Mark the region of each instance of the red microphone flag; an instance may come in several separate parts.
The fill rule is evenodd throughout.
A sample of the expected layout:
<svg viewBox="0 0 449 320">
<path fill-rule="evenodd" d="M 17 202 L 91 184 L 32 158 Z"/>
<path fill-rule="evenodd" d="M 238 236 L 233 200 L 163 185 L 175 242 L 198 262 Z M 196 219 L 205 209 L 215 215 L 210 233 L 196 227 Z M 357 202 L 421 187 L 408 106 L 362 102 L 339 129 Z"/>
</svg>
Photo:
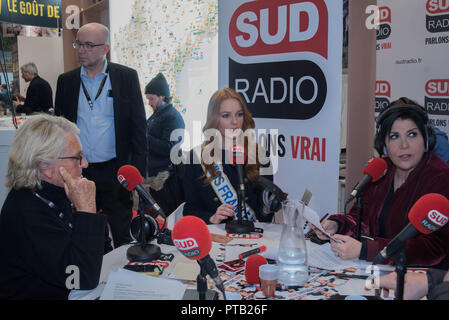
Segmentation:
<svg viewBox="0 0 449 320">
<path fill-rule="evenodd" d="M 232 146 L 232 147 L 229 151 L 229 160 L 232 165 L 240 164 L 244 165 L 245 163 L 245 150 L 243 146 L 241 145 L 236 145 L 238 144 Z"/>
<path fill-rule="evenodd" d="M 212 246 L 212 240 L 211 235 L 207 226 L 203 220 L 194 216 L 185 216 L 176 222 L 176 223 L 172 231 L 172 239 L 175 246 L 183 255 L 192 260 L 198 260 L 203 258 L 209 254 Z"/>
<path fill-rule="evenodd" d="M 449 200 L 441 194 L 434 193 L 430 193 L 421 197 L 411 208 L 408 215 L 409 220 L 418 231 L 424 234 L 429 234 L 441 228 L 448 222 L 449 212 Z"/>
<path fill-rule="evenodd" d="M 375 182 L 385 175 L 386 172 L 388 168 L 387 164 L 385 160 L 381 158 L 372 158 L 368 163 L 366 167 L 363 170 L 363 175 L 367 174 L 371 176 L 372 177 L 372 181 L 370 182 Z"/>
<path fill-rule="evenodd" d="M 124 166 L 120 167 L 117 173 L 117 178 L 120 183 L 129 191 L 133 190 L 139 185 L 143 182 L 143 179 L 137 168 L 131 165 L 122 165 Z"/>
</svg>

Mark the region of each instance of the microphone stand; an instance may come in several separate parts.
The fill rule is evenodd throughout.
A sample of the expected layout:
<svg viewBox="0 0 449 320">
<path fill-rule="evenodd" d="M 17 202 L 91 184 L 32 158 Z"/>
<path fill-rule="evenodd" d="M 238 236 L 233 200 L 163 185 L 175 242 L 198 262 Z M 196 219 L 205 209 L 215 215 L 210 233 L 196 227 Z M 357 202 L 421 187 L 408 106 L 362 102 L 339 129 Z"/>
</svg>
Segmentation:
<svg viewBox="0 0 449 320">
<path fill-rule="evenodd" d="M 197 289 L 199 297 L 199 300 L 206 300 L 207 284 L 207 278 L 206 280 L 207 273 L 201 265 L 200 266 L 200 272 L 197 277 Z"/>
<path fill-rule="evenodd" d="M 396 266 L 395 270 L 397 274 L 397 280 L 395 296 L 397 300 L 403 300 L 404 294 L 404 286 L 406 270 L 406 254 L 405 247 L 404 247 L 400 250 L 392 257 L 395 262 Z"/>
<path fill-rule="evenodd" d="M 357 217 L 356 236 L 356 240 L 360 241 L 361 239 L 361 224 L 363 208 L 362 199 L 362 192 L 360 192 L 357 196 L 356 202 L 357 210 Z"/>
<path fill-rule="evenodd" d="M 236 168 L 238 175 L 241 179 L 237 193 L 238 198 L 237 209 L 237 220 L 234 219 L 227 222 L 225 226 L 225 230 L 229 233 L 234 234 L 245 234 L 250 233 L 254 231 L 254 223 L 251 221 L 242 219 L 243 211 L 247 212 L 246 211 L 245 204 L 245 189 L 243 180 L 244 174 L 243 165 L 236 165 Z"/>
<path fill-rule="evenodd" d="M 244 195 L 244 191 L 240 189 L 238 191 L 238 205 L 237 203 L 238 209 L 237 215 L 238 219 L 238 223 L 241 224 L 243 220 L 242 221 L 243 213 Z"/>
<path fill-rule="evenodd" d="M 131 261 L 145 262 L 157 259 L 161 255 L 161 251 L 159 246 L 152 244 L 148 244 L 146 239 L 145 218 L 144 210 L 145 204 L 144 200 L 139 196 L 139 214 L 141 225 L 141 234 L 140 232 L 141 243 L 132 246 L 128 248 L 127 253 L 127 259 Z"/>
<path fill-rule="evenodd" d="M 238 191 L 237 215 L 237 220 L 231 220 L 227 222 L 225 226 L 225 230 L 229 233 L 234 234 L 245 234 L 250 233 L 254 231 L 254 223 L 251 221 L 242 219 L 243 211 L 244 209 L 246 212 L 245 203 L 245 194 L 241 187 Z"/>
</svg>

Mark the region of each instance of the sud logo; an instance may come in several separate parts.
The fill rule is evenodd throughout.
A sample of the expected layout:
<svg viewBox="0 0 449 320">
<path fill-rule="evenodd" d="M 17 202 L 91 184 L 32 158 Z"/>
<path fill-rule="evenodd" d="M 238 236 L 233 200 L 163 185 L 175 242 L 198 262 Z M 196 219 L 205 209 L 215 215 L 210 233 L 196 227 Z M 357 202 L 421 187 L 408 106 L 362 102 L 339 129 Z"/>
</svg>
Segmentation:
<svg viewBox="0 0 449 320">
<path fill-rule="evenodd" d="M 375 112 L 379 113 L 383 111 L 390 103 L 391 93 L 391 86 L 389 82 L 388 81 L 378 80 L 380 81 L 376 81 L 375 96 L 375 101 L 376 103 L 375 108 Z"/>
<path fill-rule="evenodd" d="M 445 225 L 448 221 L 448 218 L 437 210 L 430 210 L 427 215 L 426 218 L 421 221 L 421 225 L 425 228 L 431 232 L 433 232 L 439 229 Z"/>
<path fill-rule="evenodd" d="M 427 0 L 426 7 L 426 28 L 429 32 L 434 33 L 445 32 L 449 31 L 449 0 Z"/>
<path fill-rule="evenodd" d="M 200 250 L 197 241 L 193 238 L 186 238 L 184 239 L 174 239 L 173 242 L 176 248 L 181 251 L 182 251 L 185 257 L 192 258 L 197 256 L 200 254 Z"/>
<path fill-rule="evenodd" d="M 311 51 L 327 58 L 327 48 L 328 12 L 324 1 L 313 0 L 307 1 L 278 0 L 278 1 L 266 0 L 246 2 L 236 10 L 231 18 L 229 26 L 229 37 L 232 48 L 241 56 L 253 56 L 280 53 L 304 51 Z"/>
<path fill-rule="evenodd" d="M 321 68 L 314 62 L 308 60 L 273 62 L 263 62 L 263 56 L 291 53 L 309 52 L 317 54 L 328 60 L 328 10 L 325 2 L 318 0 L 301 1 L 283 0 L 274 1 L 270 0 L 248 1 L 237 8 L 230 19 L 229 28 L 229 41 L 236 54 L 244 58 L 255 57 L 258 63 L 241 63 L 229 58 L 229 86 L 235 89 L 245 99 L 253 117 L 264 118 L 297 119 L 309 119 L 315 116 L 323 107 L 327 93 L 327 84 L 325 76 Z M 280 106 L 274 109 L 273 105 Z"/>
<path fill-rule="evenodd" d="M 387 6 L 381 6 L 383 7 L 379 7 L 378 11 L 379 17 L 379 25 L 376 31 L 376 38 L 379 42 L 379 40 L 384 40 L 390 37 L 392 31 L 391 26 L 392 19 L 391 16 L 391 9 Z"/>
<path fill-rule="evenodd" d="M 425 106 L 429 114 L 438 115 L 449 115 L 449 79 L 432 79 L 428 80 L 425 86 L 425 94 L 426 92 L 425 101 Z"/>
</svg>

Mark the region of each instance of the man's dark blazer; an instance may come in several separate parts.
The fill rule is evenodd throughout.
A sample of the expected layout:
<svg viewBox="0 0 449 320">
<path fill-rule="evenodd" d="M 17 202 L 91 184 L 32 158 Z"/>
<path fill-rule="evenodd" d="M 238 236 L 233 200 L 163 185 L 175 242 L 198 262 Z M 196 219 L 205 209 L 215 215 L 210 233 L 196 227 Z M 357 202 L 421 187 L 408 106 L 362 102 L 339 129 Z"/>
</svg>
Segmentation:
<svg viewBox="0 0 449 320">
<path fill-rule="evenodd" d="M 138 76 L 136 70 L 114 63 L 108 62 L 109 66 L 109 72 L 112 90 L 114 113 L 116 148 L 116 153 L 118 165 L 130 164 L 139 169 L 140 173 L 144 176 L 146 169 L 146 122 L 145 111 Z M 76 123 L 77 119 L 78 103 L 81 81 L 80 75 L 81 67 L 62 74 L 58 77 L 56 94 L 55 99 L 55 115 L 63 116 L 69 120 Z"/>
</svg>

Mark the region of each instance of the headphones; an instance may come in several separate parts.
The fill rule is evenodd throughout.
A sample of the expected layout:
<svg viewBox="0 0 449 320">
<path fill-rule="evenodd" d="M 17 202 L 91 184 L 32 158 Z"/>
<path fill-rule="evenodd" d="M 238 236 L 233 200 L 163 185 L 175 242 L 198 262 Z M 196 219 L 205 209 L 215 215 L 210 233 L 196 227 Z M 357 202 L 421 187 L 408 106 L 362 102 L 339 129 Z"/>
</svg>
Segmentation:
<svg viewBox="0 0 449 320">
<path fill-rule="evenodd" d="M 425 152 L 432 151 L 436 143 L 436 136 L 434 131 L 430 125 L 428 125 L 428 115 L 424 108 L 418 105 L 414 104 L 414 102 L 409 99 L 405 98 L 400 98 L 399 101 L 403 103 L 394 105 L 384 110 L 376 119 L 376 132 L 374 142 L 374 146 L 376 150 L 380 156 L 387 154 L 385 143 L 380 136 L 380 131 L 383 124 L 385 120 L 395 113 L 398 114 L 404 111 L 413 113 L 417 115 L 423 120 L 424 130 Z"/>
<path fill-rule="evenodd" d="M 149 243 L 155 239 L 157 239 L 157 244 L 162 244 L 173 245 L 173 242 L 171 238 L 171 231 L 167 228 L 161 229 L 158 223 L 151 215 L 145 214 L 144 217 L 144 228 L 146 243 Z M 130 235 L 132 240 L 136 242 L 141 242 L 141 215 L 139 214 L 131 220 L 130 229 Z"/>
<path fill-rule="evenodd" d="M 283 192 L 280 188 L 271 181 L 266 178 L 259 176 L 255 181 L 255 187 L 262 191 L 262 197 L 264 204 L 269 210 L 270 213 L 273 213 L 279 210 L 282 206 L 282 202 L 287 199 L 287 194 Z"/>
</svg>

